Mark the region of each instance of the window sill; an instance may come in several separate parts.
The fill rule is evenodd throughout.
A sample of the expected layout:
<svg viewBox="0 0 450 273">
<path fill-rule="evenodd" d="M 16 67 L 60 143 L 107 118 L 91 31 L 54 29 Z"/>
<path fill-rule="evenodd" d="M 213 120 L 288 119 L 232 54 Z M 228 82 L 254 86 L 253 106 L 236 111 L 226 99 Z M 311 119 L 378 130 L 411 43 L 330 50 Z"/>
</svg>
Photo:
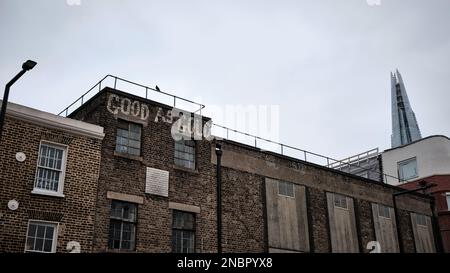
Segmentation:
<svg viewBox="0 0 450 273">
<path fill-rule="evenodd" d="M 142 156 L 137 156 L 124 153 L 119 153 L 121 152 L 114 151 L 114 156 L 120 157 L 124 158 L 138 161 L 142 162 L 143 160 Z"/>
<path fill-rule="evenodd" d="M 109 253 L 137 253 L 137 250 L 133 250 L 121 249 L 113 249 L 109 248 L 104 252 Z"/>
<path fill-rule="evenodd" d="M 449 215 L 450 215 L 450 210 L 441 210 L 443 211 L 438 211 L 437 214 L 438 216 Z"/>
<path fill-rule="evenodd" d="M 200 172 L 196 169 L 192 169 L 184 167 L 179 166 L 177 165 L 173 165 L 173 169 L 181 171 L 188 172 L 193 174 L 197 174 Z"/>
<path fill-rule="evenodd" d="M 53 251 L 53 250 L 49 252 L 41 251 L 27 250 L 26 249 L 24 253 L 32 253 L 47 254 L 52 254 L 57 252 L 55 251 Z"/>
<path fill-rule="evenodd" d="M 31 192 L 32 194 L 41 195 L 49 196 L 54 197 L 64 198 L 65 196 L 64 194 L 56 192 L 47 191 L 35 189 L 34 188 Z"/>
</svg>

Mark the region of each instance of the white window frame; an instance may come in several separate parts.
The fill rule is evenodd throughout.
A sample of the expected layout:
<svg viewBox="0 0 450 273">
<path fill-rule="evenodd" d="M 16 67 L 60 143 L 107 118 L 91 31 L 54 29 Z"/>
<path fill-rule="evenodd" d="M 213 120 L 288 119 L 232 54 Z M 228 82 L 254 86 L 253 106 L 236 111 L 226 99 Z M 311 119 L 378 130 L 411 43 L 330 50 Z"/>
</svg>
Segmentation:
<svg viewBox="0 0 450 273">
<path fill-rule="evenodd" d="M 57 245 L 58 234 L 59 226 L 59 222 L 49 221 L 41 220 L 31 219 L 29 220 L 28 221 L 27 228 L 26 232 L 25 239 L 24 253 L 56 253 Z M 27 250 L 28 232 L 29 232 L 30 224 L 31 222 L 38 223 L 55 225 L 55 230 L 53 235 L 52 248 L 51 252 L 40 251 L 32 250 Z"/>
<path fill-rule="evenodd" d="M 63 191 L 65 178 L 67 161 L 67 157 L 69 146 L 64 144 L 49 141 L 45 140 L 41 140 L 39 146 L 38 154 L 36 164 L 36 169 L 35 176 L 33 182 L 33 190 L 30 192 L 33 194 L 45 195 L 59 197 L 64 197 Z M 39 158 L 41 150 L 43 144 L 49 146 L 63 150 L 63 153 L 61 167 L 61 173 L 58 184 L 58 188 L 57 192 L 44 189 L 36 188 L 36 179 L 38 175 L 39 169 Z"/>
<path fill-rule="evenodd" d="M 398 178 L 400 179 L 400 183 L 405 182 L 412 179 L 419 177 L 419 173 L 418 166 L 417 157 L 412 157 L 398 162 L 397 164 Z M 403 166 L 413 161 L 414 161 L 415 161 L 416 167 L 416 172 L 415 176 L 410 177 L 406 178 L 402 177 L 400 170 L 401 166 Z"/>
</svg>

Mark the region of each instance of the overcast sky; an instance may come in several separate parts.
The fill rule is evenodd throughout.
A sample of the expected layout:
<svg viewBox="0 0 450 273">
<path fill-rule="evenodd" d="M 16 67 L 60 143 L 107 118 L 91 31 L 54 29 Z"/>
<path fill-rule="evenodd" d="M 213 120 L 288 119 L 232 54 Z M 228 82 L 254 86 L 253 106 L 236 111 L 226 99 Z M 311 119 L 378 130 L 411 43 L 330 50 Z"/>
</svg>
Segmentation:
<svg viewBox="0 0 450 273">
<path fill-rule="evenodd" d="M 23 61 L 27 59 L 36 60 L 39 64 L 12 87 L 10 101 L 54 113 L 67 106 L 106 74 L 112 74 L 151 86 L 157 85 L 163 90 L 209 105 L 279 105 L 279 141 L 338 159 L 376 147 L 383 150 L 390 147 L 391 122 L 390 105 L 390 71 L 398 68 L 403 76 L 408 94 L 423 136 L 438 134 L 450 135 L 450 67 L 450 0 L 381 0 L 380 5 L 369 5 L 366 0 L 254 1 L 195 1 L 191 0 L 171 1 L 57 0 L 41 1 L 17 0 L 0 0 L 0 82 L 3 86 L 18 72 Z M 208 114 L 220 124 L 224 118 Z"/>
</svg>

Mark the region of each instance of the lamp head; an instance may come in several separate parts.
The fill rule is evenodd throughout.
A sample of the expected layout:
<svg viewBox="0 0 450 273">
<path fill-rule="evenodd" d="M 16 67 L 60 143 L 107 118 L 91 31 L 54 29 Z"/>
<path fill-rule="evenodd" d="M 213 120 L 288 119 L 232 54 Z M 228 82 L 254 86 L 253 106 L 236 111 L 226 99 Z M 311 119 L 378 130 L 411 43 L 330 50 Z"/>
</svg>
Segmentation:
<svg viewBox="0 0 450 273">
<path fill-rule="evenodd" d="M 33 69 L 36 64 L 37 64 L 36 62 L 31 60 L 27 60 L 27 61 L 23 63 L 22 68 L 22 69 L 27 71 Z"/>
</svg>

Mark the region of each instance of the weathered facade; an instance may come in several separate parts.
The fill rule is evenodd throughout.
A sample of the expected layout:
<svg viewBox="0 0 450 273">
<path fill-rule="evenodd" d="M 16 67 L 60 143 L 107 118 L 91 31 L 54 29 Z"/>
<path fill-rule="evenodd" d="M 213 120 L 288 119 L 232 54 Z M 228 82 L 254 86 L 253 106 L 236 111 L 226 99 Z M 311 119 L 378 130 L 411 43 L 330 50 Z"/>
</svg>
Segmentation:
<svg viewBox="0 0 450 273">
<path fill-rule="evenodd" d="M 222 182 L 222 240 L 224 252 L 369 252 L 372 245 L 380 252 L 435 252 L 436 248 L 430 218 L 432 214 L 429 197 L 421 194 L 408 194 L 397 197 L 397 210 L 393 210 L 393 194 L 401 189 L 340 171 L 228 140 L 210 138 L 208 133 L 209 118 L 199 117 L 187 126 L 178 122 L 190 114 L 160 103 L 111 88 L 107 86 L 69 115 L 71 122 L 89 123 L 96 128 L 104 128 L 101 137 L 76 137 L 52 127 L 52 133 L 62 139 L 70 138 L 64 193 L 64 198 L 35 196 L 29 193 L 36 178 L 37 147 L 44 135 L 39 127 L 27 128 L 29 133 L 24 132 L 20 124 L 15 124 L 12 119 L 7 123 L 6 139 L 2 140 L 2 147 L 29 147 L 29 162 L 23 186 L 10 181 L 17 178 L 9 171 L 3 171 L 3 166 L 18 165 L 11 159 L 17 148 L 2 155 L 2 184 L 5 176 L 9 179 L 2 191 L 2 202 L 9 200 L 15 191 L 20 192 L 22 215 L 19 223 L 13 221 L 12 211 L 3 211 L 2 251 L 23 251 L 27 232 L 25 223 L 30 217 L 29 207 L 43 198 L 39 206 L 59 217 L 60 221 L 56 251 L 62 252 L 69 241 L 79 241 L 82 251 L 107 252 L 217 252 L 216 201 L 216 144 L 221 143 L 223 154 L 221 158 Z M 180 132 L 190 136 L 192 126 L 194 139 L 179 139 Z M 21 230 L 14 228 L 21 224 Z"/>
<path fill-rule="evenodd" d="M 12 103 L 8 103 L 5 124 L 0 146 L 0 252 L 66 252 L 68 246 L 71 251 L 91 252 L 93 247 L 95 210 L 100 160 L 100 151 L 104 128 L 90 124 L 58 116 Z"/>
<path fill-rule="evenodd" d="M 367 245 L 372 241 L 380 242 L 382 251 L 394 252 L 435 251 L 435 245 L 418 246 L 423 240 L 414 233 L 411 218 L 412 212 L 428 217 L 432 215 L 429 198 L 418 194 L 399 197 L 397 215 L 393 211 L 392 194 L 399 189 L 346 173 L 227 140 L 220 140 L 223 148 L 222 167 L 223 251 L 231 252 L 368 252 Z M 72 113 L 70 117 L 105 127 L 98 192 L 95 251 L 180 252 L 216 252 L 216 156 L 214 152 L 216 141 L 209 141 L 203 138 L 183 147 L 181 162 L 179 146 L 172 136 L 173 125 L 177 120 L 170 107 L 136 96 L 107 87 Z M 117 219 L 112 214 L 117 202 L 124 202 L 136 212 L 130 227 L 133 239 L 123 245 L 119 238 L 124 236 L 123 223 L 116 226 Z M 126 145 L 121 143 L 124 130 L 141 137 L 129 140 Z M 434 238 L 430 232 L 425 239 L 434 242 Z M 201 123 L 205 124 L 209 119 L 203 118 Z M 399 228 L 394 217 L 399 218 Z M 426 226 L 427 230 L 432 231 L 432 226 Z M 185 154 L 188 149 L 192 155 Z"/>
<path fill-rule="evenodd" d="M 410 195 L 397 197 L 397 216 L 394 214 L 392 194 L 400 189 L 306 162 L 231 142 L 225 141 L 223 145 L 223 156 L 222 160 L 224 185 L 232 184 L 237 192 L 237 185 L 251 183 L 257 188 L 261 188 L 260 192 L 254 191 L 252 195 L 235 192 L 242 197 L 239 202 L 224 203 L 224 207 L 230 206 L 229 210 L 235 210 L 234 214 L 225 216 L 226 221 L 231 221 L 247 209 L 255 210 L 253 200 L 261 199 L 263 203 L 258 213 L 251 210 L 252 220 L 237 222 L 231 227 L 229 232 L 239 230 L 248 230 L 264 238 L 266 251 L 275 252 L 368 252 L 367 245 L 372 241 L 379 241 L 382 252 L 398 252 L 401 246 L 403 252 L 434 252 L 435 248 L 432 234 L 432 227 L 429 221 L 424 229 L 429 233 L 414 236 L 413 231 L 416 227 L 412 219 L 413 212 L 422 215 L 429 220 L 431 214 L 429 198 L 419 195 Z M 293 190 L 284 191 L 283 183 L 291 184 Z M 258 220 L 260 215 L 267 215 L 265 223 Z M 424 241 L 431 241 L 432 245 L 422 246 Z M 262 224 L 260 228 L 253 226 L 256 221 Z M 399 218 L 399 229 L 397 229 L 395 217 Z M 257 233 L 260 229 L 264 233 Z"/>
</svg>

